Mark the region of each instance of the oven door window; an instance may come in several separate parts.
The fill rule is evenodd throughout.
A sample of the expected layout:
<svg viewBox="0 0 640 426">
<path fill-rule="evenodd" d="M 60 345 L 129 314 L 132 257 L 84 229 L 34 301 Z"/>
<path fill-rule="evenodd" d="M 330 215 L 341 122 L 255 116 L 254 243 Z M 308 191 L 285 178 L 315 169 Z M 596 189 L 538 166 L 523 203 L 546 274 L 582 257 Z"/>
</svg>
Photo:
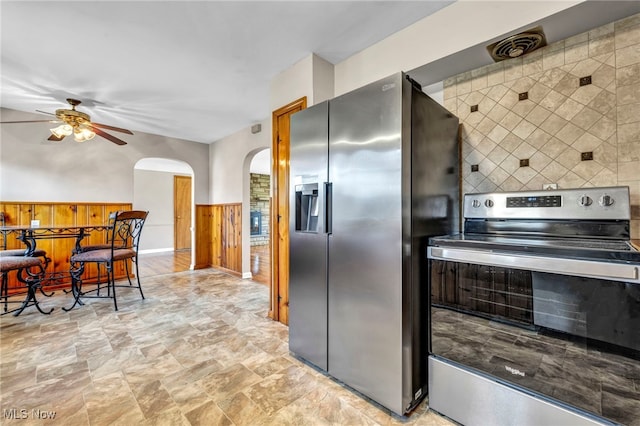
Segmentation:
<svg viewBox="0 0 640 426">
<path fill-rule="evenodd" d="M 431 259 L 429 263 L 431 282 L 431 353 L 516 386 L 528 389 L 594 414 L 625 424 L 634 424 L 640 416 L 640 285 L 627 283 Z"/>
</svg>

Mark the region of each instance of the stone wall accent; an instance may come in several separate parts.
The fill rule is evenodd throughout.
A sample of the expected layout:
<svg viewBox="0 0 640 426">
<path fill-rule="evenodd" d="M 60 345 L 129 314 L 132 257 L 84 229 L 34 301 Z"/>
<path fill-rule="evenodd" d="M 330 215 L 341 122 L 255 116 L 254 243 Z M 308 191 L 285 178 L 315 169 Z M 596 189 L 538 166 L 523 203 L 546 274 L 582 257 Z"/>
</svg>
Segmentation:
<svg viewBox="0 0 640 426">
<path fill-rule="evenodd" d="M 463 134 L 463 193 L 499 191 L 538 190 L 546 183 L 555 183 L 561 188 L 625 185 L 630 187 L 632 210 L 631 234 L 634 239 L 640 238 L 640 13 L 549 45 L 524 56 L 496 63 L 448 78 L 444 83 L 444 105 L 461 119 Z M 528 160 L 528 166 L 521 166 L 521 160 Z"/>
<path fill-rule="evenodd" d="M 270 208 L 270 175 L 258 174 L 250 173 L 250 211 L 260 211 L 262 214 L 262 235 L 250 235 L 250 246 L 269 244 L 270 239 L 269 232 Z"/>
</svg>

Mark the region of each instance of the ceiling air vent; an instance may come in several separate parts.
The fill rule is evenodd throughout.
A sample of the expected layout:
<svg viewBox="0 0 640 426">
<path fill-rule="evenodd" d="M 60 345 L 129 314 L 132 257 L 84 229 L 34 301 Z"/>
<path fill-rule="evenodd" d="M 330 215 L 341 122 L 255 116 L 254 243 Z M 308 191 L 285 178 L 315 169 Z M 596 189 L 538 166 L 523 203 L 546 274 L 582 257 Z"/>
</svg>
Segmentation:
<svg viewBox="0 0 640 426">
<path fill-rule="evenodd" d="M 546 45 L 546 38 L 541 27 L 536 27 L 518 34 L 513 35 L 490 45 L 486 47 L 492 58 L 497 62 L 508 59 L 519 57 Z"/>
</svg>

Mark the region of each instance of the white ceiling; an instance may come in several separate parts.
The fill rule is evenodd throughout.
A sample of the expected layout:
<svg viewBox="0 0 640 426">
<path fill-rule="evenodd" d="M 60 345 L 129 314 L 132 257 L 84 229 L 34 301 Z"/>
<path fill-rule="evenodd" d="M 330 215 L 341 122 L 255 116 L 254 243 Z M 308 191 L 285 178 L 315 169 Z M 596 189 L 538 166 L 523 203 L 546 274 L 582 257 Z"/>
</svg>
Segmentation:
<svg viewBox="0 0 640 426">
<path fill-rule="evenodd" d="M 138 131 L 206 143 L 210 143 L 269 117 L 269 84 L 273 77 L 313 52 L 333 63 L 337 63 L 449 4 L 452 1 L 252 1 L 84 1 L 1 1 L 1 107 L 28 112 L 39 110 L 51 112 L 66 106 L 65 99 L 71 96 L 84 102 L 78 109 L 91 115 L 93 121 Z"/>
<path fill-rule="evenodd" d="M 333 63 L 337 63 L 453 2 L 449 1 L 183 1 L 0 1 L 1 70 L 0 107 L 33 113 L 36 109 L 51 112 L 66 106 L 65 99 L 71 97 L 83 101 L 79 109 L 90 114 L 93 121 L 143 132 L 206 143 L 210 143 L 270 117 L 269 85 L 273 77 L 313 52 Z M 586 1 L 526 27 L 542 25 L 549 44 L 565 38 L 640 12 L 640 1 Z M 477 45 L 407 72 L 423 86 L 492 63 L 485 46 L 503 37 L 492 40 L 479 40 Z M 446 40 L 424 41 L 424 48 Z M 527 28 L 514 28 L 510 35 Z"/>
</svg>

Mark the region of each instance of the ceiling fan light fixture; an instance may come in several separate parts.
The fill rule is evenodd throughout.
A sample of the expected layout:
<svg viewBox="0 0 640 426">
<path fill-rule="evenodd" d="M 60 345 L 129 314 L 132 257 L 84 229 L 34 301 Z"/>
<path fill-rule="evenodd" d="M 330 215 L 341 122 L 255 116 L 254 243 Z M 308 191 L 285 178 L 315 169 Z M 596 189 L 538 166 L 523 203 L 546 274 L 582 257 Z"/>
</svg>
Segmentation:
<svg viewBox="0 0 640 426">
<path fill-rule="evenodd" d="M 79 142 L 83 142 L 94 138 L 96 134 L 89 128 L 85 126 L 77 126 L 74 130 L 73 132 L 75 141 Z"/>
<path fill-rule="evenodd" d="M 61 125 L 55 128 L 51 129 L 50 130 L 52 134 L 58 138 L 63 138 L 73 133 L 73 127 L 67 124 L 61 124 Z"/>
</svg>

